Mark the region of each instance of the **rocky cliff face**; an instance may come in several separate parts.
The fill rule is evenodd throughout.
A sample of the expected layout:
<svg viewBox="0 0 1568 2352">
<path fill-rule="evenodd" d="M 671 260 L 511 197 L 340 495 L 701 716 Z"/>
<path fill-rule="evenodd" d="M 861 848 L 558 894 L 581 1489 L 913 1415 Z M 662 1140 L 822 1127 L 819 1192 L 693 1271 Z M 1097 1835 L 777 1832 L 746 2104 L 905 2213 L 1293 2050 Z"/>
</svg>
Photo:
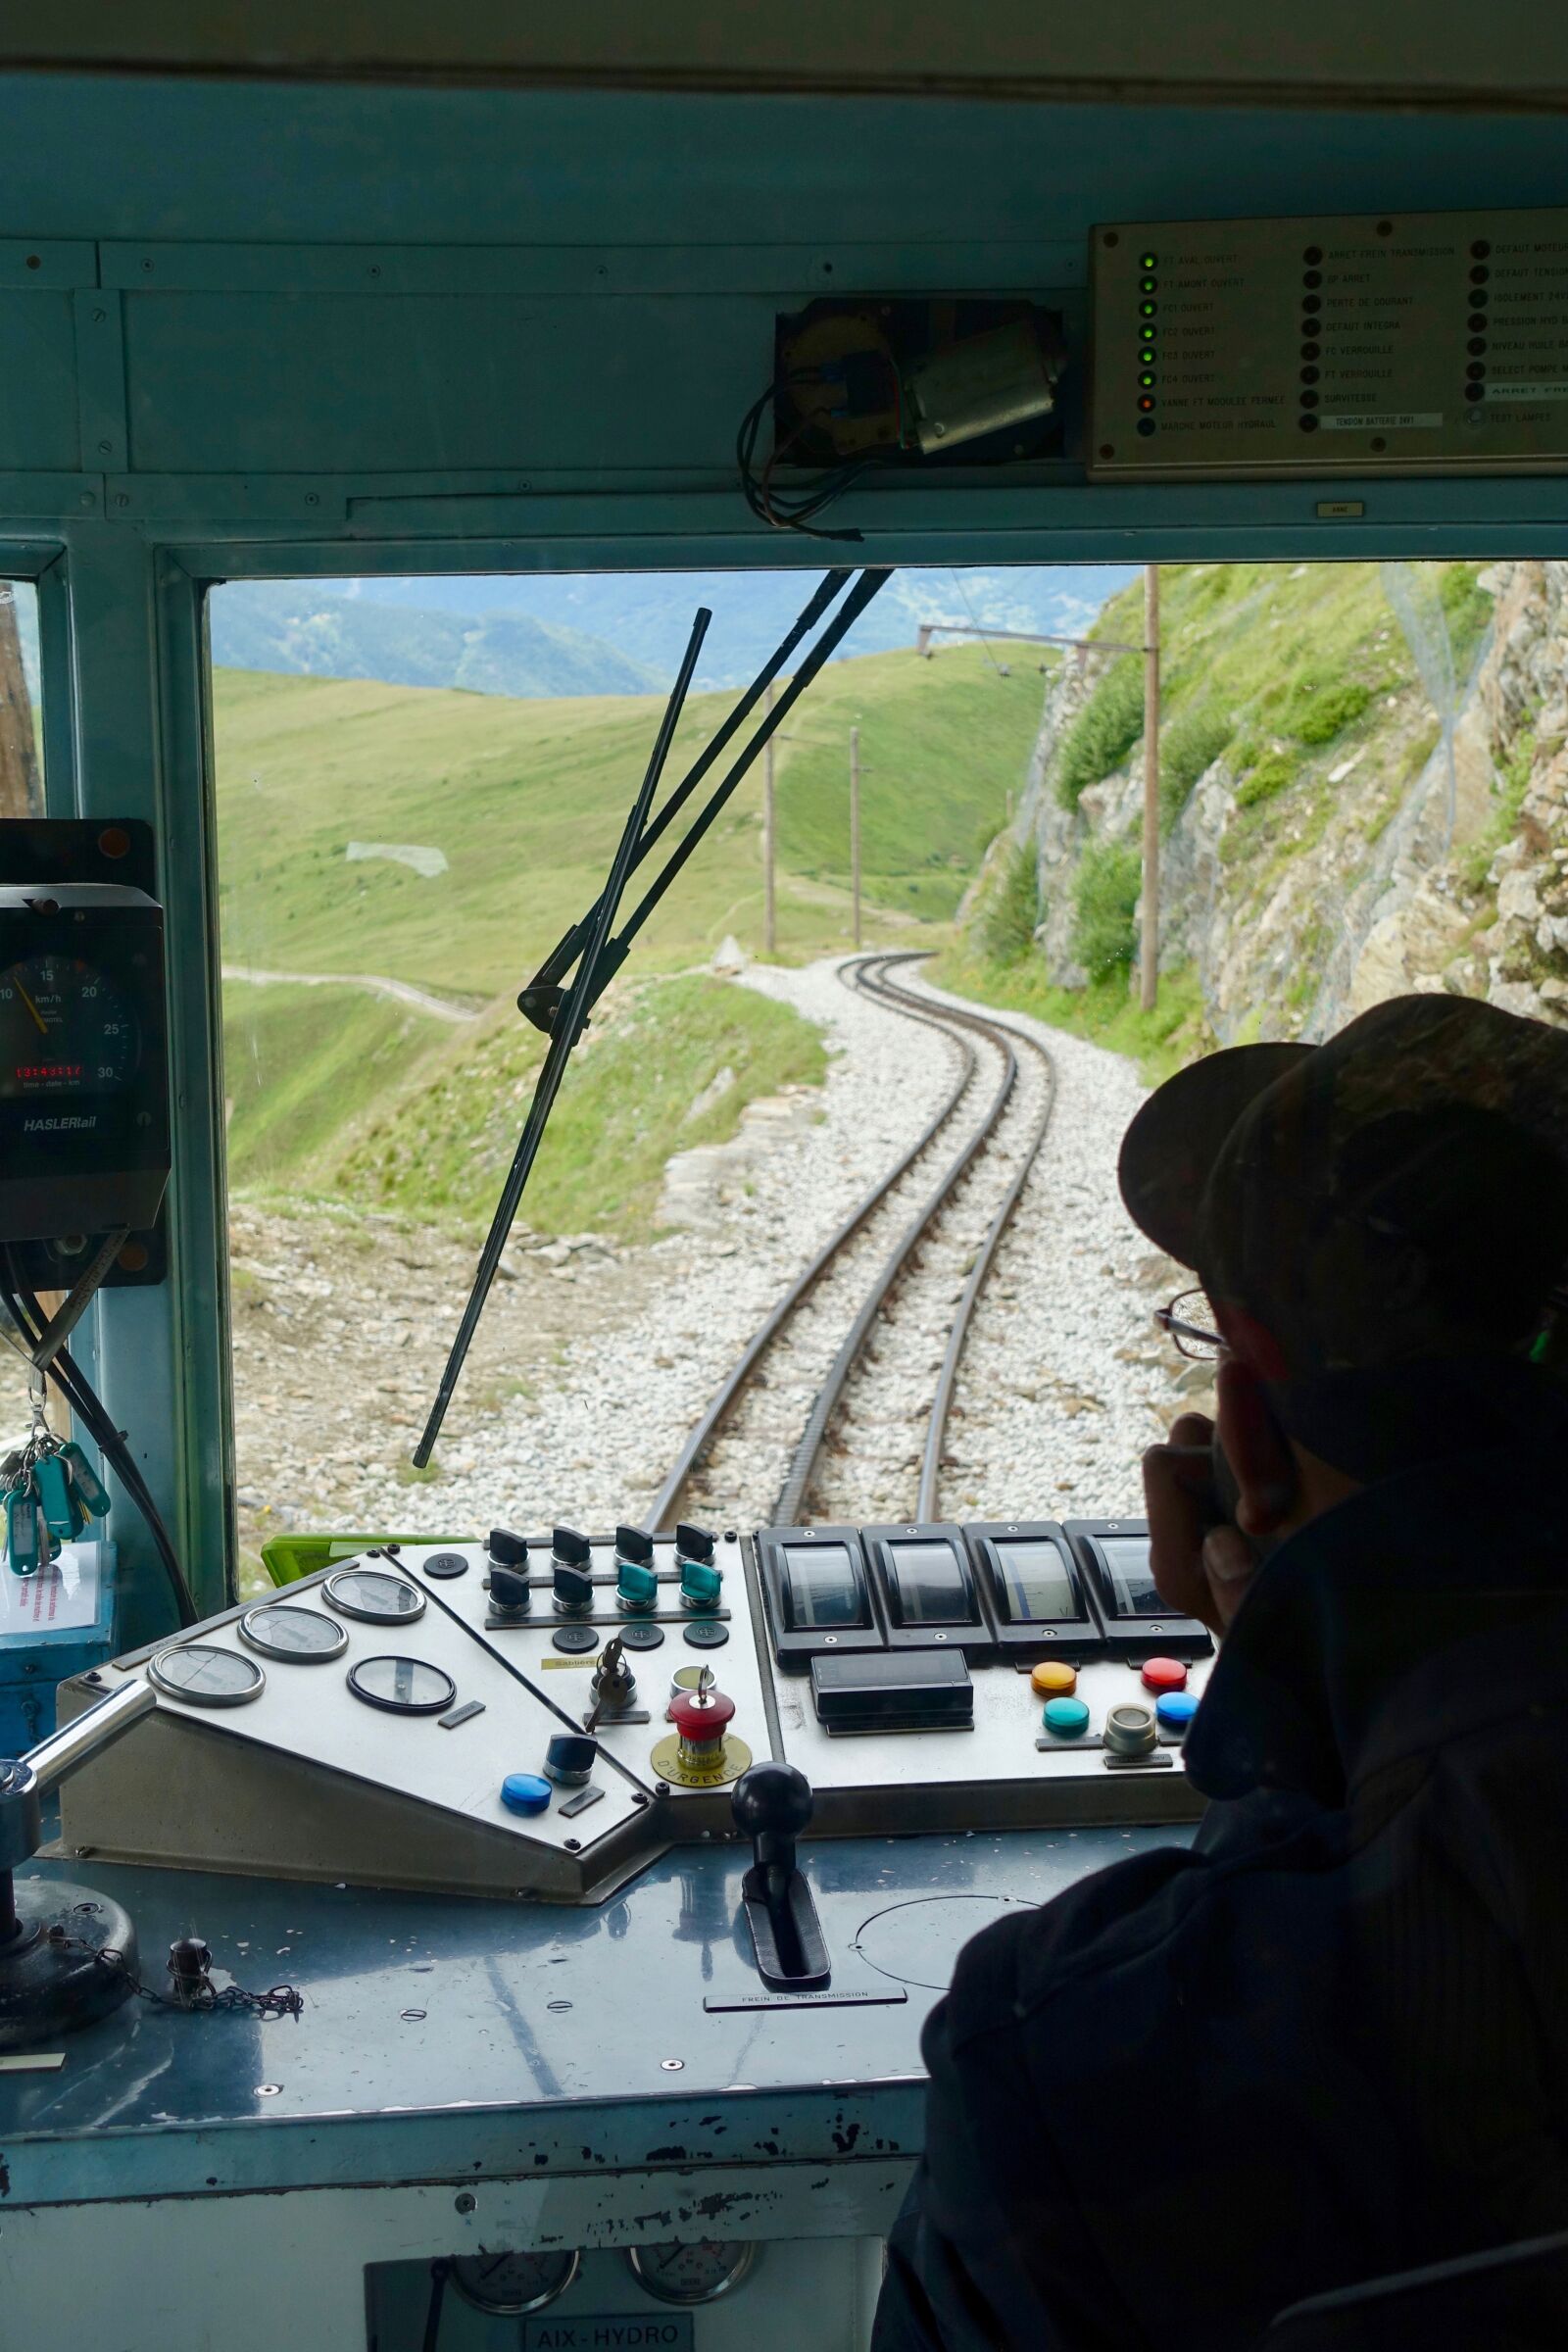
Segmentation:
<svg viewBox="0 0 1568 2352">
<path fill-rule="evenodd" d="M 1196 966 L 1210 1023 L 1218 1040 L 1327 1035 L 1364 1006 L 1402 991 L 1451 989 L 1568 1025 L 1568 563 L 1506 562 L 1464 579 L 1468 625 L 1457 668 L 1435 680 L 1431 631 L 1444 625 L 1434 581 L 1393 580 L 1369 566 L 1300 566 L 1240 602 L 1223 625 L 1250 635 L 1247 672 L 1216 628 L 1180 623 L 1166 655 L 1178 683 L 1177 710 L 1229 693 L 1228 675 L 1245 674 L 1251 702 L 1212 722 L 1234 737 L 1195 780 L 1163 842 L 1161 884 L 1161 969 Z M 1040 894 L 1035 949 L 1058 986 L 1085 987 L 1078 904 L 1086 855 L 1114 842 L 1138 847 L 1143 800 L 1143 747 L 1066 806 L 1061 787 L 1075 722 L 1104 671 L 1094 656 L 1081 667 L 1071 662 L 1051 695 L 1015 827 L 994 850 L 965 912 L 979 917 L 1007 864 L 1032 850 Z M 1336 598 L 1336 625 L 1355 716 L 1328 739 L 1301 718 L 1301 664 L 1313 659 L 1312 600 L 1319 587 Z M 1206 567 L 1181 567 L 1190 603 Z"/>
</svg>

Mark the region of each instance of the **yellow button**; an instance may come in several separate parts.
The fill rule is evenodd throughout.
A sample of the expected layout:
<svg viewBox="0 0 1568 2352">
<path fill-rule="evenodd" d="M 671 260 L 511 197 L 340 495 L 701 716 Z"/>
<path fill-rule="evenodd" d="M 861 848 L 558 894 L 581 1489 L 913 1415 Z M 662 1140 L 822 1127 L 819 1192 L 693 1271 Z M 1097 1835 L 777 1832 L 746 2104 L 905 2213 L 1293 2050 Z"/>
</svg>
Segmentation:
<svg viewBox="0 0 1568 2352">
<path fill-rule="evenodd" d="M 1077 1674 L 1075 1668 L 1066 1662 L 1053 1659 L 1042 1661 L 1033 1668 L 1030 1679 L 1033 1690 L 1042 1697 L 1064 1696 L 1074 1694 L 1077 1685 Z"/>
</svg>

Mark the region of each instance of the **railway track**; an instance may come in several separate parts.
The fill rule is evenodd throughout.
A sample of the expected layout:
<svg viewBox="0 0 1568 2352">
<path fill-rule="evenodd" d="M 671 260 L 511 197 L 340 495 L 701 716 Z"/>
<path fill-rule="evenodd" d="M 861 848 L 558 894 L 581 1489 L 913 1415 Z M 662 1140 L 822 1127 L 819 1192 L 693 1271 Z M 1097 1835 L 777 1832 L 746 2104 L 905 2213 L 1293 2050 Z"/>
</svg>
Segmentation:
<svg viewBox="0 0 1568 2352">
<path fill-rule="evenodd" d="M 842 967 L 843 982 L 942 1037 L 953 1060 L 953 1084 L 923 1131 L 858 1205 L 767 1315 L 700 1417 L 653 1504 L 649 1523 L 658 1529 L 773 1496 L 771 1523 L 938 1516 L 944 1441 L 972 1317 L 1050 1124 L 1054 1072 L 1044 1047 L 990 1015 L 938 1002 L 902 985 L 897 973 L 921 957 L 905 953 L 870 956 Z"/>
</svg>

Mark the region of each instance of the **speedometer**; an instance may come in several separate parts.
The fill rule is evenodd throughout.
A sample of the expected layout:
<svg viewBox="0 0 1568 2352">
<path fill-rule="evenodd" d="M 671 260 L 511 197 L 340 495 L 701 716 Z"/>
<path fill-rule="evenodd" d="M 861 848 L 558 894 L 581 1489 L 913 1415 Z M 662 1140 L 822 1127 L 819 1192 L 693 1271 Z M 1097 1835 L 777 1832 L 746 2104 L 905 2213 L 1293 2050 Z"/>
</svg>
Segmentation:
<svg viewBox="0 0 1568 2352">
<path fill-rule="evenodd" d="M 129 1004 L 97 965 L 63 954 L 43 952 L 12 964 L 0 974 L 0 1095 L 47 1098 L 119 1093 L 135 1074 L 139 1049 L 139 1028 Z"/>
<path fill-rule="evenodd" d="M 704 2240 L 668 2241 L 627 2248 L 627 2261 L 635 2278 L 648 2293 L 667 2304 L 689 2306 L 706 2304 L 737 2287 L 751 2271 L 759 2250 L 756 2242 Z"/>
</svg>

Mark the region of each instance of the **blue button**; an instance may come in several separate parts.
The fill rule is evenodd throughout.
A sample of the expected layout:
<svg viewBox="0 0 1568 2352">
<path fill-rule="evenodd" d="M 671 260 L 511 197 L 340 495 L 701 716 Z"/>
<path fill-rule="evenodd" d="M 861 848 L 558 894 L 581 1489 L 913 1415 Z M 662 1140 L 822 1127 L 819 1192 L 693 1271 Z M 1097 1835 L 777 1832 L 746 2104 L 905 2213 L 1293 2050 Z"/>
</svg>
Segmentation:
<svg viewBox="0 0 1568 2352">
<path fill-rule="evenodd" d="M 1187 1691 L 1161 1693 L 1156 1700 L 1155 1711 L 1159 1729 L 1173 1733 L 1186 1733 L 1198 1709 L 1199 1700 Z"/>
<path fill-rule="evenodd" d="M 531 1816 L 541 1814 L 551 1804 L 552 1783 L 541 1776 L 527 1773 L 515 1773 L 507 1776 L 502 1785 L 501 1793 L 502 1802 L 509 1809 L 518 1814 Z"/>
</svg>

